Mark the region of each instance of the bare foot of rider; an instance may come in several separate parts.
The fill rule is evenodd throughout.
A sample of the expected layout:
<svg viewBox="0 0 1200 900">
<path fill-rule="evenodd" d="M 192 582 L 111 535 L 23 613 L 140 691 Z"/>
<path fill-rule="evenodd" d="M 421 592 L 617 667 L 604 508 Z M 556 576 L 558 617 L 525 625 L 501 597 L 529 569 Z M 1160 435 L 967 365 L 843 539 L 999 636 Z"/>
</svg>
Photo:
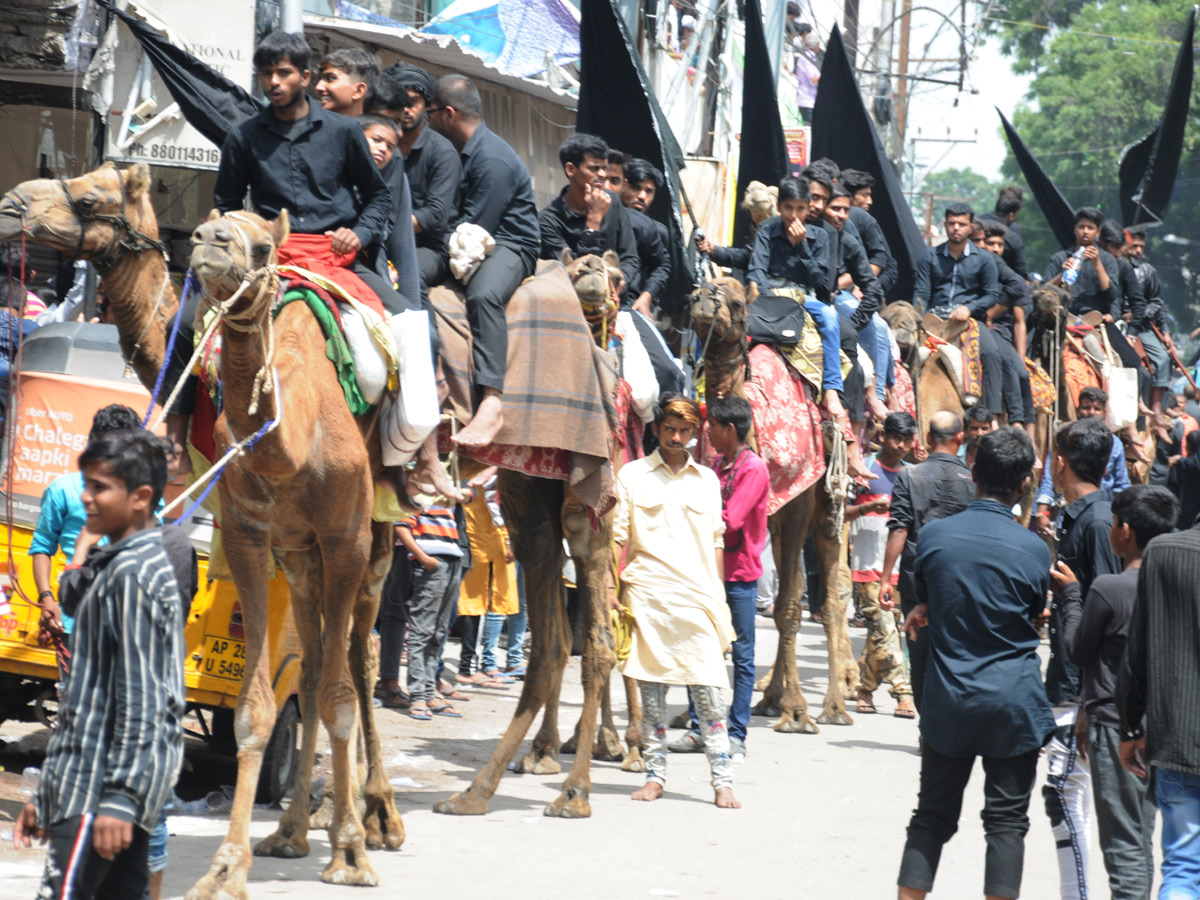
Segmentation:
<svg viewBox="0 0 1200 900">
<path fill-rule="evenodd" d="M 435 430 L 426 440 L 419 451 L 416 463 L 412 472 L 408 476 L 407 483 L 409 491 L 435 496 L 439 495 L 455 502 L 462 502 L 466 495 L 455 485 L 439 459 L 437 447 L 437 434 Z"/>
<path fill-rule="evenodd" d="M 883 401 L 872 391 L 868 391 L 866 398 L 866 403 L 868 410 L 873 418 L 881 423 L 890 413 L 890 411 Z"/>
<path fill-rule="evenodd" d="M 641 788 L 631 794 L 632 799 L 639 801 L 651 802 L 660 798 L 663 793 L 663 786 L 657 782 L 649 781 Z"/>
<path fill-rule="evenodd" d="M 741 808 L 741 804 L 734 796 L 731 788 L 721 788 L 716 790 L 715 795 L 715 804 L 718 808 L 735 809 Z"/>
<path fill-rule="evenodd" d="M 497 390 L 485 387 L 484 396 L 469 424 L 456 434 L 452 439 L 456 445 L 473 448 L 482 448 L 492 443 L 504 424 L 501 395 Z"/>
</svg>

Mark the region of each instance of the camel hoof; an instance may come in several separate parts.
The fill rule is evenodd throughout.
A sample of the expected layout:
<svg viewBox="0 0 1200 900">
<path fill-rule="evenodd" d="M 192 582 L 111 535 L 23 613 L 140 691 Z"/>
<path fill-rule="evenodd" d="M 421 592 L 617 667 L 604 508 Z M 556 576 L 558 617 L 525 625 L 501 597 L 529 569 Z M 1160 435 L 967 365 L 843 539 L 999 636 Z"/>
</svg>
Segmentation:
<svg viewBox="0 0 1200 900">
<path fill-rule="evenodd" d="M 573 736 L 560 746 L 559 752 L 566 755 L 576 755 L 578 743 L 576 736 Z"/>
<path fill-rule="evenodd" d="M 814 734 L 818 734 L 819 730 L 810 718 L 806 715 L 799 718 L 789 715 L 781 718 L 774 726 L 775 731 L 781 733 Z"/>
<path fill-rule="evenodd" d="M 781 715 L 781 709 L 776 703 L 770 702 L 765 699 L 753 707 L 751 712 L 753 716 L 772 718 Z"/>
<path fill-rule="evenodd" d="M 400 849 L 405 839 L 405 832 L 402 820 L 392 801 L 377 801 L 377 805 L 372 804 L 363 818 L 366 848 L 373 850 L 384 850 L 395 851 Z"/>
<path fill-rule="evenodd" d="M 594 747 L 592 756 L 593 760 L 611 762 L 619 761 L 623 759 L 624 755 L 624 750 L 619 740 L 614 739 L 610 741 L 600 739 Z"/>
<path fill-rule="evenodd" d="M 487 811 L 487 801 L 468 791 L 455 793 L 450 797 L 436 802 L 433 807 L 434 812 L 450 815 L 484 815 Z"/>
<path fill-rule="evenodd" d="M 334 799 L 331 793 L 326 793 L 320 806 L 310 817 L 310 827 L 316 829 L 325 830 L 331 827 L 333 823 L 335 807 Z"/>
<path fill-rule="evenodd" d="M 346 849 L 335 850 L 333 858 L 322 873 L 321 878 L 324 883 L 355 886 L 378 886 L 379 878 L 371 866 L 364 852 L 360 850 Z"/>
<path fill-rule="evenodd" d="M 830 725 L 849 726 L 853 725 L 853 719 L 846 711 L 825 711 L 818 717 L 817 722 L 823 725 Z"/>
<path fill-rule="evenodd" d="M 575 788 L 565 788 L 556 800 L 546 806 L 544 816 L 571 819 L 589 818 L 591 814 L 591 809 L 586 791 Z"/>
<path fill-rule="evenodd" d="M 645 766 L 640 749 L 636 747 L 630 749 L 629 753 L 623 760 L 620 767 L 623 771 L 630 772 L 641 773 L 645 771 Z"/>
<path fill-rule="evenodd" d="M 687 712 L 681 712 L 669 721 L 669 727 L 673 729 L 686 729 L 690 727 L 690 720 Z"/>
<path fill-rule="evenodd" d="M 514 768 L 514 772 L 518 774 L 547 775 L 561 774 L 561 765 L 556 756 L 542 751 L 533 750 L 518 762 Z"/>
<path fill-rule="evenodd" d="M 250 867 L 249 849 L 241 845 L 227 842 L 222 844 L 214 855 L 210 869 L 186 895 L 186 900 L 248 900 L 246 885 L 246 877 Z"/>
<path fill-rule="evenodd" d="M 293 833 L 291 828 L 281 824 L 280 828 L 273 834 L 262 840 L 255 846 L 253 851 L 255 856 L 294 859 L 306 857 L 309 852 L 309 845 L 305 835 L 297 833 Z"/>
<path fill-rule="evenodd" d="M 757 681 L 754 685 L 753 690 L 760 693 L 765 692 L 770 684 L 771 680 L 771 675 L 769 674 Z"/>
</svg>

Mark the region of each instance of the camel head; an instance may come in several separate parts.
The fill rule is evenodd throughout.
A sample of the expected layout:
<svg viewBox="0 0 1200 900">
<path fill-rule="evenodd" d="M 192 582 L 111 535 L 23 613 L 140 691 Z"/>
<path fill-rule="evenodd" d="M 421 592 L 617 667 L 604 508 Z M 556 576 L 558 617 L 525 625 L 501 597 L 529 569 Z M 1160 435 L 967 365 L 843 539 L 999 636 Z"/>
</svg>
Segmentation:
<svg viewBox="0 0 1200 900">
<path fill-rule="evenodd" d="M 192 232 L 191 269 L 204 291 L 215 300 L 222 302 L 232 297 L 246 278 L 269 277 L 270 271 L 265 268 L 275 262 L 277 249 L 287 238 L 290 232 L 290 223 L 286 209 L 272 222 L 250 212 L 234 212 L 223 216 L 214 209 L 206 220 Z M 246 291 L 246 304 L 251 303 L 256 291 Z"/>
<path fill-rule="evenodd" d="M 720 344 L 744 341 L 746 333 L 748 314 L 748 300 L 741 283 L 730 277 L 719 277 L 711 281 L 703 281 L 692 294 L 690 308 L 695 332 L 701 340 L 707 340 L 710 333 Z M 756 296 L 755 290 L 752 286 L 750 301 Z"/>
<path fill-rule="evenodd" d="M 144 163 L 122 168 L 107 162 L 98 169 L 72 179 L 36 179 L 19 184 L 0 199 L 0 241 L 16 241 L 23 235 L 31 242 L 51 247 L 71 258 L 93 261 L 102 274 L 112 269 L 128 253 L 139 253 L 147 249 L 159 249 L 157 221 L 149 199 L 150 171 Z"/>
<path fill-rule="evenodd" d="M 625 281 L 618 255 L 609 249 L 602 255 L 588 254 L 576 259 L 569 248 L 564 248 L 560 256 L 597 342 L 602 344 L 604 336 L 609 332 L 619 310 L 619 302 L 625 288 Z"/>
<path fill-rule="evenodd" d="M 1046 284 L 1034 289 L 1031 296 L 1033 307 L 1033 317 L 1035 321 L 1045 325 L 1050 325 L 1057 320 L 1062 311 L 1066 310 L 1070 300 L 1069 292 L 1058 286 Z"/>
<path fill-rule="evenodd" d="M 921 317 L 913 305 L 905 301 L 896 301 L 887 305 L 880 313 L 893 333 L 902 354 L 907 358 L 909 354 L 921 341 Z"/>
</svg>

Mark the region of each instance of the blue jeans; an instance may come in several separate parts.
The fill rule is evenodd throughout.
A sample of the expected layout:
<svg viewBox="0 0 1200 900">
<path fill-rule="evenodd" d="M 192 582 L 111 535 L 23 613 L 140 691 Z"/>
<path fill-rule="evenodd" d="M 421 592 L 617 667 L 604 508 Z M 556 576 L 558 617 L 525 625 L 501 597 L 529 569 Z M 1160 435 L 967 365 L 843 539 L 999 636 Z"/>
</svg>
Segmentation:
<svg viewBox="0 0 1200 900">
<path fill-rule="evenodd" d="M 1193 900 L 1200 895 L 1200 776 L 1157 767 L 1154 771 L 1157 803 L 1163 821 L 1161 838 L 1163 853 L 1161 871 L 1162 879 L 1158 896 L 1159 900 Z"/>
<path fill-rule="evenodd" d="M 733 681 L 733 697 L 728 718 L 729 735 L 745 743 L 750 715 L 752 694 L 755 680 L 755 622 L 757 602 L 757 582 L 739 582 L 727 581 L 724 586 L 736 637 L 732 645 Z"/>
<path fill-rule="evenodd" d="M 821 337 L 823 352 L 823 365 L 822 386 L 823 390 L 836 390 L 840 392 L 844 389 L 839 353 L 841 346 L 840 326 L 836 310 L 833 306 L 814 299 L 805 300 L 804 306 L 807 313 L 813 318 Z"/>
<path fill-rule="evenodd" d="M 893 362 L 889 337 L 886 324 L 878 314 L 873 314 L 867 325 L 858 332 L 858 342 L 871 358 L 875 373 L 875 386 L 877 397 L 882 401 L 886 395 L 886 389 L 889 383 L 889 373 L 893 373 Z M 836 296 L 836 306 L 839 316 L 848 320 L 857 309 L 860 302 L 851 292 L 842 290 Z"/>
<path fill-rule="evenodd" d="M 483 628 L 483 643 L 481 659 L 481 671 L 487 672 L 499 668 L 497 656 L 499 638 L 507 622 L 508 638 L 505 669 L 512 670 L 523 664 L 523 642 L 527 627 L 523 574 L 517 563 L 517 581 L 520 607 L 518 613 L 509 615 L 488 612 L 485 617 Z"/>
<path fill-rule="evenodd" d="M 728 731 L 730 738 L 735 738 L 745 744 L 756 672 L 754 663 L 755 643 L 755 618 L 757 610 L 758 583 L 726 581 L 724 586 L 736 637 L 732 645 L 733 681 L 733 698 L 728 717 Z M 699 737 L 700 731 L 694 703 L 689 692 L 689 708 L 690 730 Z"/>
</svg>

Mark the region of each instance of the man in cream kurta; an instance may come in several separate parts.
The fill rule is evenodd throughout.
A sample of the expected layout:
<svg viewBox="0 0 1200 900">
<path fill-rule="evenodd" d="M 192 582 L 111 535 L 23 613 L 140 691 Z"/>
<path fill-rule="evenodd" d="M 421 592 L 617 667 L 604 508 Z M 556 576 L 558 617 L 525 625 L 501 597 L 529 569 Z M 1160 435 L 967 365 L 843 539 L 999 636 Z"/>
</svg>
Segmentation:
<svg viewBox="0 0 1200 900">
<path fill-rule="evenodd" d="M 665 786 L 667 739 L 666 695 L 669 684 L 687 685 L 702 727 L 718 807 L 737 808 L 732 791 L 732 768 L 721 690 L 730 687 L 723 654 L 735 637 L 722 581 L 724 527 L 719 483 L 713 470 L 697 465 L 686 449 L 699 427 L 699 410 L 693 402 L 678 395 L 664 395 L 656 412 L 655 432 L 661 445 L 651 456 L 625 464 L 619 475 L 614 539 L 628 551 L 621 579 L 623 603 L 636 621 L 629 656 L 622 666 L 623 673 L 639 682 L 643 711 L 647 784 L 632 796 L 647 801 L 659 799 Z"/>
</svg>

